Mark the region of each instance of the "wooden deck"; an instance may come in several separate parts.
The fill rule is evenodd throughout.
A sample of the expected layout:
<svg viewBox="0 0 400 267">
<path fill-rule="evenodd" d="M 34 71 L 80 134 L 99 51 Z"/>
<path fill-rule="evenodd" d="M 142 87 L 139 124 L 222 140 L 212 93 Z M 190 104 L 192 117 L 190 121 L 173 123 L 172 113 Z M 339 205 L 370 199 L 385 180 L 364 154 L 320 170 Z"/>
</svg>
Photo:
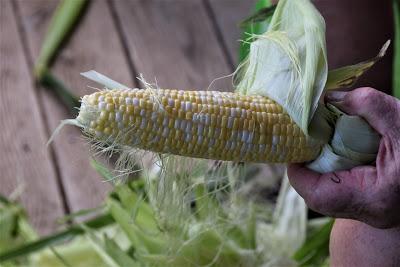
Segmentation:
<svg viewBox="0 0 400 267">
<path fill-rule="evenodd" d="M 239 33 L 236 23 L 248 15 L 254 1 L 232 0 L 150 0 L 133 0 L 129 1 L 111 0 L 97 0 L 91 2 L 83 19 L 75 32 L 58 56 L 53 68 L 54 73 L 79 96 L 92 92 L 88 81 L 80 76 L 80 72 L 94 69 L 128 85 L 139 86 L 136 78 L 140 72 L 149 80 L 157 79 L 158 84 L 164 87 L 206 89 L 213 79 L 231 73 L 235 67 Z M 0 170 L 0 193 L 7 196 L 22 190 L 19 198 L 28 212 L 32 222 L 42 235 L 57 229 L 56 219 L 67 213 L 99 205 L 111 188 L 109 184 L 103 182 L 89 164 L 89 152 L 77 128 L 65 127 L 49 148 L 44 145 L 52 132 L 62 119 L 68 118 L 68 113 L 52 93 L 34 84 L 31 72 L 33 64 L 38 56 L 42 41 L 53 12 L 58 2 L 54 0 L 0 0 L 0 65 L 0 149 L 1 153 Z M 214 85 L 221 90 L 232 90 L 228 81 Z"/>
</svg>

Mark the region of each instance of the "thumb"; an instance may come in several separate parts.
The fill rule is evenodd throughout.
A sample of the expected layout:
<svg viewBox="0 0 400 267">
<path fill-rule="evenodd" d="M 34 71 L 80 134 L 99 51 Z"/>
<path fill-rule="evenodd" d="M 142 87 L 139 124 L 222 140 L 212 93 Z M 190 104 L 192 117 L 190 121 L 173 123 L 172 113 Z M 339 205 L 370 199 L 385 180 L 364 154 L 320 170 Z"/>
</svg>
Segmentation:
<svg viewBox="0 0 400 267">
<path fill-rule="evenodd" d="M 400 102 L 394 98 L 372 88 L 365 87 L 363 88 L 359 88 L 349 92 L 331 91 L 326 96 L 326 100 L 336 106 L 343 111 L 350 115 L 357 115 L 363 117 L 376 131 L 382 135 L 387 135 L 392 131 L 400 127 Z"/>
</svg>

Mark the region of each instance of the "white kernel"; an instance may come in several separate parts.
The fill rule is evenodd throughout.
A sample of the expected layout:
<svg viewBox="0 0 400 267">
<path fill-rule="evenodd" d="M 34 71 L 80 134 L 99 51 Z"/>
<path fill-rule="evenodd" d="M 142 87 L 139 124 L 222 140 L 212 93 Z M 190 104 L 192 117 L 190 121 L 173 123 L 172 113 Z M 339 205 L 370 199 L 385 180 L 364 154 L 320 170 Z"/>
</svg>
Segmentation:
<svg viewBox="0 0 400 267">
<path fill-rule="evenodd" d="M 180 119 L 176 119 L 174 123 L 174 127 L 175 129 L 179 129 L 180 127 L 181 120 Z"/>
<path fill-rule="evenodd" d="M 192 138 L 192 135 L 190 133 L 186 133 L 185 140 L 185 142 L 190 142 Z"/>
<path fill-rule="evenodd" d="M 151 120 L 153 121 L 157 120 L 158 116 L 158 113 L 156 112 L 152 112 L 151 116 Z"/>
<path fill-rule="evenodd" d="M 185 111 L 190 111 L 192 108 L 192 103 L 188 101 L 186 101 L 185 106 Z"/>
<path fill-rule="evenodd" d="M 230 149 L 233 150 L 236 148 L 236 144 L 238 143 L 234 142 L 231 142 L 231 146 Z"/>
<path fill-rule="evenodd" d="M 246 141 L 248 143 L 252 143 L 254 136 L 254 132 L 251 132 L 251 134 L 250 132 Z"/>
<path fill-rule="evenodd" d="M 139 106 L 139 102 L 140 102 L 138 98 L 133 98 L 132 102 L 134 106 Z"/>
<path fill-rule="evenodd" d="M 145 109 L 141 109 L 140 114 L 141 117 L 144 117 L 146 113 L 146 110 Z"/>
<path fill-rule="evenodd" d="M 261 152 L 265 151 L 266 147 L 266 145 L 264 144 L 260 144 L 259 147 L 259 151 Z"/>
<path fill-rule="evenodd" d="M 180 124 L 180 128 L 183 132 L 185 130 L 187 121 L 186 120 L 182 120 Z"/>
<path fill-rule="evenodd" d="M 208 147 L 209 146 L 210 147 L 214 146 L 215 142 L 215 139 L 211 138 L 209 141 Z"/>
<path fill-rule="evenodd" d="M 175 103 L 174 99 L 170 98 L 168 100 L 168 104 L 170 107 L 174 107 L 174 103 Z"/>
<path fill-rule="evenodd" d="M 201 124 L 199 124 L 197 129 L 197 133 L 199 136 L 203 134 L 203 132 L 204 126 Z"/>
<path fill-rule="evenodd" d="M 234 119 L 233 117 L 229 117 L 228 119 L 227 128 L 230 129 L 232 128 Z"/>
<path fill-rule="evenodd" d="M 126 105 L 131 105 L 132 103 L 132 99 L 129 97 L 128 97 L 125 99 Z"/>
<path fill-rule="evenodd" d="M 275 134 L 272 138 L 272 144 L 276 146 L 279 142 L 279 136 L 275 136 Z"/>
<path fill-rule="evenodd" d="M 98 103 L 98 109 L 100 110 L 104 110 L 106 107 L 106 103 L 102 101 Z"/>
<path fill-rule="evenodd" d="M 248 140 L 248 135 L 249 135 L 248 131 L 242 131 L 242 136 L 241 140 L 242 142 L 246 142 L 247 138 Z"/>
<path fill-rule="evenodd" d="M 167 127 L 163 129 L 163 131 L 162 135 L 165 139 L 168 135 L 169 133 L 169 127 L 168 129 Z"/>
<path fill-rule="evenodd" d="M 164 117 L 163 124 L 164 127 L 168 126 L 169 122 L 169 118 L 168 117 Z"/>
<path fill-rule="evenodd" d="M 215 130 L 214 137 L 217 138 L 219 137 L 221 133 L 221 129 L 220 128 L 216 128 Z"/>
<path fill-rule="evenodd" d="M 186 126 L 186 130 L 184 131 L 188 132 L 191 132 L 192 124 L 190 121 L 187 121 Z"/>
<path fill-rule="evenodd" d="M 146 127 L 146 122 L 147 124 L 146 118 L 142 118 L 142 119 L 141 123 L 140 128 L 143 129 Z"/>
<path fill-rule="evenodd" d="M 98 101 L 101 102 L 105 100 L 105 97 L 103 96 L 99 96 Z"/>
<path fill-rule="evenodd" d="M 121 111 L 120 113 L 119 111 L 115 113 L 115 121 L 119 122 L 122 121 L 122 116 Z"/>
<path fill-rule="evenodd" d="M 231 141 L 226 141 L 224 149 L 225 148 L 227 150 L 229 150 L 231 146 L 232 141 L 231 143 Z"/>
<path fill-rule="evenodd" d="M 274 154 L 277 152 L 277 146 L 276 145 L 272 145 L 271 148 L 271 153 Z"/>
<path fill-rule="evenodd" d="M 209 125 L 211 120 L 210 116 L 211 115 L 207 114 L 205 116 L 205 125 Z"/>
<path fill-rule="evenodd" d="M 230 113 L 231 117 L 236 117 L 236 108 L 232 108 L 230 109 L 231 113 L 230 111 L 231 115 Z"/>
</svg>

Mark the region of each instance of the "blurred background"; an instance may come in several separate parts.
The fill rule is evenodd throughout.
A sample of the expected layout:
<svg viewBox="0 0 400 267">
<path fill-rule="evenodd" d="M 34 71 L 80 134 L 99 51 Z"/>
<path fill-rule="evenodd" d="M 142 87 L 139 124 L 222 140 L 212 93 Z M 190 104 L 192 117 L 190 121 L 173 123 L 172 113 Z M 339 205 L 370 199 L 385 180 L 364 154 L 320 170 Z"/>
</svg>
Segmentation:
<svg viewBox="0 0 400 267">
<path fill-rule="evenodd" d="M 238 64 L 238 51 L 242 29 L 237 25 L 253 12 L 255 0 L 96 0 L 85 3 L 84 13 L 70 38 L 64 40 L 61 49 L 52 65 L 52 73 L 78 97 L 95 91 L 96 85 L 81 77 L 79 73 L 93 69 L 129 86 L 141 87 L 137 78 L 141 72 L 148 81 L 156 81 L 161 88 L 193 89 L 202 90 L 207 88 L 213 79 L 232 73 Z M 35 82 L 34 66 L 39 57 L 47 30 L 59 1 L 55 0 L 0 0 L 0 159 L 0 195 L 20 201 L 27 211 L 31 221 L 40 234 L 52 233 L 57 227 L 56 219 L 75 211 L 97 207 L 111 189 L 111 185 L 102 181 L 89 163 L 90 157 L 89 147 L 82 138 L 79 130 L 72 127 L 65 127 L 47 148 L 45 144 L 61 120 L 72 117 L 71 110 L 66 107 L 52 90 L 46 90 L 42 83 Z M 329 68 L 351 64 L 374 57 L 386 40 L 393 39 L 392 1 L 339 0 L 313 0 L 326 19 Z M 392 47 L 389 52 L 358 84 L 364 86 L 371 86 L 388 93 L 392 93 Z M 231 81 L 227 79 L 213 84 L 213 89 L 232 91 Z M 267 167 L 265 176 L 269 176 Z"/>
</svg>

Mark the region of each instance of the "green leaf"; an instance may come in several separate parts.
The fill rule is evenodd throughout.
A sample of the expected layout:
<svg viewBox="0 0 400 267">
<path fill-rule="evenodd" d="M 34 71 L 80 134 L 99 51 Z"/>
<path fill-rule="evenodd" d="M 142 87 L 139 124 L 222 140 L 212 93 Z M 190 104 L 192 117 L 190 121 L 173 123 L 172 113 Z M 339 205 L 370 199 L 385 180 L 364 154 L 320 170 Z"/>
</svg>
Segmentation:
<svg viewBox="0 0 400 267">
<path fill-rule="evenodd" d="M 242 40 L 244 40 L 240 43 L 239 52 L 239 62 L 242 62 L 247 56 L 250 50 L 250 44 L 253 40 L 252 35 L 258 35 L 263 33 L 268 30 L 269 25 L 269 21 L 272 15 L 270 12 L 266 12 L 266 9 L 271 7 L 271 0 L 260 0 L 256 3 L 255 8 L 255 14 L 246 19 L 242 23 L 242 25 L 245 26 L 242 35 Z M 259 20 L 264 17 L 265 18 L 264 22 Z M 252 21 L 255 23 L 246 23 L 246 21 Z M 263 16 L 257 12 L 261 12 L 265 15 Z M 256 21 L 253 19 L 256 18 Z M 264 14 L 263 12 L 264 9 Z"/>
<path fill-rule="evenodd" d="M 112 181 L 114 178 L 114 176 L 110 170 L 105 166 L 99 162 L 92 158 L 90 162 L 90 165 L 103 177 L 104 181 Z"/>
<path fill-rule="evenodd" d="M 56 221 L 60 224 L 62 224 L 66 223 L 71 220 L 77 218 L 84 216 L 91 215 L 95 214 L 104 209 L 104 205 L 97 207 L 88 209 L 84 209 L 68 214 L 63 217 L 60 218 Z"/>
<path fill-rule="evenodd" d="M 132 243 L 136 250 L 141 252 L 158 253 L 162 251 L 166 248 L 165 240 L 161 232 L 145 231 L 149 229 L 138 227 L 135 221 L 125 209 L 121 205 L 119 202 L 111 198 L 110 197 L 107 201 L 110 211 L 114 219 L 119 225 L 126 234 L 128 238 Z"/>
<path fill-rule="evenodd" d="M 122 250 L 114 240 L 110 239 L 107 237 L 105 237 L 105 249 L 108 254 L 122 267 L 127 266 L 133 266 L 131 267 L 139 266 L 138 262 L 135 262 L 127 253 Z"/>
<path fill-rule="evenodd" d="M 395 32 L 394 49 L 393 70 L 393 90 L 394 96 L 400 99 L 400 1 L 398 0 L 393 0 L 393 8 L 394 24 Z"/>
<path fill-rule="evenodd" d="M 113 267 L 120 267 L 131 266 L 133 267 L 138 266 L 138 263 L 136 262 L 113 241 L 112 239 L 108 238 L 106 234 L 103 235 L 103 239 L 98 236 L 99 234 L 86 227 L 83 227 L 86 233 L 86 236 L 91 243 L 94 248 L 99 256 L 106 262 L 108 266 Z"/>
<path fill-rule="evenodd" d="M 329 71 L 328 76 L 327 82 L 325 86 L 326 90 L 342 88 L 347 88 L 353 86 L 360 76 L 361 76 L 368 70 L 378 61 L 385 55 L 386 51 L 390 44 L 390 39 L 383 46 L 377 56 L 371 59 L 361 62 L 357 64 L 343 67 Z"/>
<path fill-rule="evenodd" d="M 47 236 L 36 241 L 30 242 L 13 249 L 0 254 L 0 263 L 8 260 L 27 255 L 31 253 L 48 247 L 54 245 L 58 244 L 71 238 L 75 236 L 85 233 L 79 225 L 74 225 L 66 230 Z M 113 218 L 108 214 L 106 214 L 86 222 L 83 224 L 90 228 L 100 228 L 110 224 L 114 222 Z"/>
<path fill-rule="evenodd" d="M 74 116 L 78 115 L 78 108 L 80 105 L 79 98 L 72 93 L 64 84 L 49 71 L 45 70 L 41 73 L 42 77 L 40 83 L 45 87 L 50 90 L 52 90 L 61 101 L 68 109 L 70 113 Z"/>
<path fill-rule="evenodd" d="M 326 223 L 317 231 L 308 237 L 306 241 L 300 249 L 294 254 L 293 258 L 298 262 L 300 266 L 320 266 L 325 261 L 329 254 L 329 243 L 330 233 L 333 226 L 334 220 L 332 219 Z"/>
<path fill-rule="evenodd" d="M 52 60 L 60 47 L 66 39 L 76 23 L 84 7 L 88 0 L 62 0 L 58 6 L 53 16 L 43 43 L 43 45 L 36 63 L 34 68 L 35 76 L 38 81 L 41 81 Z"/>
<path fill-rule="evenodd" d="M 154 212 L 151 206 L 146 202 L 145 202 L 143 198 L 139 196 L 134 192 L 127 186 L 118 186 L 115 191 L 120 201 L 123 208 L 131 215 L 135 222 L 139 227 L 143 227 L 151 231 L 158 231 L 157 223 L 154 216 Z"/>
<path fill-rule="evenodd" d="M 271 18 L 276 7 L 276 5 L 271 5 L 273 6 L 264 7 L 260 9 L 254 14 L 244 20 L 240 23 L 240 26 L 243 27 L 248 26 L 255 23 L 262 22 Z"/>
</svg>

